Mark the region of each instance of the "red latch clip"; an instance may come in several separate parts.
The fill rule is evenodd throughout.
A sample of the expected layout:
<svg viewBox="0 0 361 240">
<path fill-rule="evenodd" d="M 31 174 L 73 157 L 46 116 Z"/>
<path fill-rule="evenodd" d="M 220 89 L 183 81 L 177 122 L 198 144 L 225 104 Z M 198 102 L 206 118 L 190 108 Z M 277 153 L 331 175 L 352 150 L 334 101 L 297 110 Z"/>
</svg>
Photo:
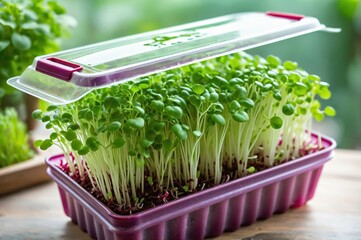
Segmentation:
<svg viewBox="0 0 361 240">
<path fill-rule="evenodd" d="M 275 12 L 269 11 L 271 12 L 267 12 L 266 15 L 276 17 L 285 18 L 298 21 L 304 18 L 304 17 L 305 16 L 296 14 L 288 13 L 279 12 Z"/>
<path fill-rule="evenodd" d="M 45 59 L 40 59 L 37 61 L 36 70 L 43 73 L 63 80 L 68 81 L 71 79 L 73 73 L 82 71 L 83 68 L 80 65 L 72 63 L 62 59 L 54 57 L 50 57 Z"/>
</svg>

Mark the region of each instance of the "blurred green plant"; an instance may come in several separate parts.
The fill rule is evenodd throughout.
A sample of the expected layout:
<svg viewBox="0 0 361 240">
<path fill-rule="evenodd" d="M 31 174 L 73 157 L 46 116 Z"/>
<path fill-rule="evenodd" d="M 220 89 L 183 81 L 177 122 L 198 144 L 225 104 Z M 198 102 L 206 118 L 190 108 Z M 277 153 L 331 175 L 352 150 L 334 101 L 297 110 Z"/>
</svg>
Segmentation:
<svg viewBox="0 0 361 240">
<path fill-rule="evenodd" d="M 360 0 L 339 0 L 338 5 L 339 8 L 342 15 L 343 14 L 346 18 L 350 19 L 352 19 L 354 18 L 356 14 L 360 4 Z"/>
<path fill-rule="evenodd" d="M 59 50 L 59 39 L 69 34 L 69 28 L 76 24 L 75 19 L 66 14 L 66 10 L 54 0 L 0 0 L 0 99 L 14 90 L 6 84 L 6 80 L 11 77 L 21 74 L 28 65 L 30 65 L 35 57 L 41 55 Z"/>
<path fill-rule="evenodd" d="M 14 108 L 8 108 L 3 111 L 0 111 L 0 168 L 19 162 L 21 162 L 31 158 L 35 153 L 29 148 L 27 131 L 24 123 L 19 120 L 17 113 Z"/>
</svg>

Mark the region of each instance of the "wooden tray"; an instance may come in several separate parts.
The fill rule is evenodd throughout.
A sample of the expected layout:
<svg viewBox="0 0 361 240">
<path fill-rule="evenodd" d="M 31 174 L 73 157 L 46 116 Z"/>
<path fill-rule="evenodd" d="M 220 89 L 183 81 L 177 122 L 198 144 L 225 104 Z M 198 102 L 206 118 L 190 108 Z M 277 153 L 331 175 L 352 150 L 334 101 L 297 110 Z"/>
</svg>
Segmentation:
<svg viewBox="0 0 361 240">
<path fill-rule="evenodd" d="M 38 184 L 49 181 L 50 179 L 46 172 L 46 168 L 45 159 L 46 154 L 44 152 L 40 152 L 35 155 L 32 159 L 6 167 L 0 168 L 0 196 L 22 189 Z"/>
</svg>

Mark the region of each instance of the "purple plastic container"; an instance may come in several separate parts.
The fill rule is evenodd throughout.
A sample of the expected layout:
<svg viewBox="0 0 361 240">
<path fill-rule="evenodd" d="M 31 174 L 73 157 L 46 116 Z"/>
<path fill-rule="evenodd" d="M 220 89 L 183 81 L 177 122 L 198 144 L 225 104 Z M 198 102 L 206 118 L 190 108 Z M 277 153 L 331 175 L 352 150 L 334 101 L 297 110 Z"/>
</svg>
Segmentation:
<svg viewBox="0 0 361 240">
<path fill-rule="evenodd" d="M 116 214 L 91 195 L 57 167 L 64 155 L 57 155 L 47 159 L 48 173 L 58 185 L 65 214 L 69 217 L 94 239 L 134 239 L 138 240 L 169 239 L 203 239 L 207 237 L 215 237 L 220 235 L 225 231 L 235 231 L 241 226 L 253 224 L 256 220 L 268 218 L 274 214 L 284 212 L 290 208 L 300 207 L 313 197 L 324 163 L 332 158 L 332 151 L 336 145 L 335 140 L 325 137 L 321 137 L 324 149 L 306 156 L 243 178 L 231 181 L 217 186 L 144 211 L 130 216 L 124 216 Z"/>
</svg>

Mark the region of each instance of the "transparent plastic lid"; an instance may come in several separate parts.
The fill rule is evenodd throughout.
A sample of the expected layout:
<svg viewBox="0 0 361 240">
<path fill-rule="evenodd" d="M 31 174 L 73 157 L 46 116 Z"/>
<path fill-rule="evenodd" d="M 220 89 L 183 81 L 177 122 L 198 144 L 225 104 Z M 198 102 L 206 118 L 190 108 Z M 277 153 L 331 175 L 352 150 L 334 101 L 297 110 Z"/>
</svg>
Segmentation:
<svg viewBox="0 0 361 240">
<path fill-rule="evenodd" d="M 132 79 L 199 61 L 263 45 L 312 32 L 320 30 L 337 31 L 337 29 L 328 29 L 315 18 L 291 14 L 269 12 L 267 13 L 239 13 L 178 26 L 117 39 L 37 57 L 31 66 L 27 67 L 21 76 L 9 79 L 8 84 L 26 93 L 55 104 L 64 104 L 76 101 L 95 89 L 122 83 Z"/>
</svg>

